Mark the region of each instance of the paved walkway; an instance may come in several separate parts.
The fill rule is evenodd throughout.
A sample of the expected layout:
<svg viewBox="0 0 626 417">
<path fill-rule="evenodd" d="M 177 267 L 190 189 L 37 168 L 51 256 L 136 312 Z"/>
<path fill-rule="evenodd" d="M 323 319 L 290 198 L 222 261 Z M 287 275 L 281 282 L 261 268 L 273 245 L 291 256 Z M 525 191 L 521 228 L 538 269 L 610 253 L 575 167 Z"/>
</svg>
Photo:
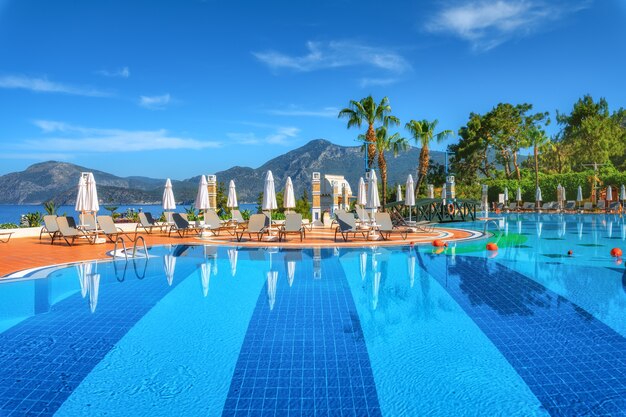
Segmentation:
<svg viewBox="0 0 626 417">
<path fill-rule="evenodd" d="M 250 239 L 246 236 L 238 243 L 234 236 L 224 232 L 219 236 L 214 236 L 201 239 L 197 236 L 181 238 L 177 236 L 168 237 L 167 235 L 155 233 L 150 234 L 142 233 L 148 246 L 164 244 L 211 244 L 245 246 L 273 246 L 296 247 L 325 246 L 337 247 L 375 245 L 429 244 L 436 239 L 441 239 L 446 241 L 461 240 L 472 238 L 472 233 L 468 231 L 441 227 L 429 233 L 410 233 L 405 241 L 397 234 L 392 234 L 389 241 L 377 240 L 365 240 L 359 236 L 346 242 L 339 237 L 337 242 L 334 241 L 334 230 L 328 229 L 315 229 L 311 232 L 307 232 L 307 238 L 301 243 L 298 237 L 293 235 L 288 236 L 286 242 L 268 241 L 257 242 L 256 238 Z M 113 250 L 114 244 L 108 241 L 104 244 L 91 245 L 84 241 L 77 240 L 71 248 L 63 241 L 57 241 L 51 246 L 49 238 L 36 238 L 26 237 L 11 239 L 10 243 L 0 244 L 0 277 L 22 270 L 55 264 L 68 263 L 85 260 L 108 259 L 107 253 Z M 126 242 L 129 246 L 133 244 Z"/>
</svg>

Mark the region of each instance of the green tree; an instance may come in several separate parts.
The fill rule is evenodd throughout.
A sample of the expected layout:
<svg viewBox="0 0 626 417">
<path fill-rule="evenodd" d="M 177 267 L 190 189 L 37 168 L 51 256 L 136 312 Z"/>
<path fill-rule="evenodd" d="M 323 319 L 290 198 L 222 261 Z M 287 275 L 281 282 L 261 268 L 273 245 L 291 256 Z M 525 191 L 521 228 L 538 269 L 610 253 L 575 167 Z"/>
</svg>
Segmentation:
<svg viewBox="0 0 626 417">
<path fill-rule="evenodd" d="M 557 113 L 557 122 L 563 127 L 561 132 L 563 144 L 568 147 L 571 158 L 569 162 L 576 171 L 585 169 L 583 164 L 592 163 L 604 164 L 612 162 L 612 158 L 617 161 L 623 157 L 625 148 L 624 141 L 626 137 L 626 129 L 624 123 L 624 109 L 620 110 L 611 114 L 606 100 L 602 98 L 596 103 L 590 95 L 586 95 L 574 104 L 572 111 L 568 114 Z"/>
<path fill-rule="evenodd" d="M 307 218 L 310 219 L 311 215 L 311 207 L 308 194 L 306 188 L 304 188 L 302 195 L 299 199 L 296 200 L 296 206 L 295 211 L 303 216 L 303 218 Z"/>
<path fill-rule="evenodd" d="M 420 194 L 421 187 L 425 182 L 428 171 L 430 159 L 429 150 L 430 143 L 434 139 L 438 142 L 440 142 L 453 133 L 451 130 L 446 130 L 436 133 L 435 132 L 438 122 L 438 120 L 429 121 L 425 120 L 418 121 L 414 120 L 411 120 L 404 126 L 410 133 L 417 144 L 421 146 L 419 161 L 418 175 L 416 187 L 416 194 Z"/>
<path fill-rule="evenodd" d="M 50 200 L 45 202 L 42 204 L 47 215 L 56 215 L 58 210 L 58 208 L 53 200 Z"/>
<path fill-rule="evenodd" d="M 376 159 L 376 131 L 374 126 L 376 122 L 383 122 L 386 118 L 388 125 L 399 125 L 400 121 L 397 117 L 390 115 L 392 109 L 386 96 L 377 104 L 371 95 L 358 101 L 351 100 L 348 107 L 341 110 L 338 115 L 339 118 L 348 118 L 347 128 L 357 127 L 361 128 L 362 124 L 366 123 L 368 127 L 365 136 L 367 144 L 368 169 L 371 169 Z"/>
</svg>

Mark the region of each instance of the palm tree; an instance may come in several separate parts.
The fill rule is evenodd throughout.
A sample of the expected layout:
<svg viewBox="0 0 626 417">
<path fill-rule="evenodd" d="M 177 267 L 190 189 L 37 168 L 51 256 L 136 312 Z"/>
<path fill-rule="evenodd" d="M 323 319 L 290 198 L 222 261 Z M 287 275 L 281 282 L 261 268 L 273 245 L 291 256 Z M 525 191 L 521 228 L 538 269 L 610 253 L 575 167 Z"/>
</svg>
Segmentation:
<svg viewBox="0 0 626 417">
<path fill-rule="evenodd" d="M 533 129 L 530 133 L 530 140 L 533 147 L 534 159 L 535 181 L 535 190 L 539 185 L 539 150 L 541 149 L 545 151 L 554 149 L 552 143 L 543 130 L 539 129 Z"/>
<path fill-rule="evenodd" d="M 399 125 L 400 121 L 394 116 L 388 115 L 391 111 L 388 98 L 385 97 L 377 104 L 371 95 L 358 101 L 351 100 L 348 107 L 343 109 L 338 113 L 338 118 L 348 118 L 347 128 L 356 127 L 360 128 L 363 123 L 367 123 L 368 127 L 365 136 L 367 144 L 367 170 L 371 169 L 374 163 L 376 155 L 376 131 L 374 125 L 377 121 L 381 122 L 386 119 L 388 124 Z"/>
<path fill-rule="evenodd" d="M 429 166 L 429 145 L 433 138 L 440 142 L 449 135 L 454 133 L 450 130 L 445 130 L 435 134 L 434 132 L 439 121 L 435 119 L 434 121 L 430 122 L 426 120 L 417 121 L 413 120 L 409 121 L 405 126 L 410 133 L 417 144 L 421 145 L 421 149 L 419 161 L 418 175 L 416 189 L 416 195 L 419 194 L 422 183 L 425 183 L 425 179 L 427 175 Z"/>
<path fill-rule="evenodd" d="M 383 125 L 377 129 L 376 142 L 376 146 L 378 153 L 378 165 L 381 177 L 383 199 L 382 203 L 384 212 L 387 198 L 387 165 L 385 157 L 385 151 L 392 151 L 395 159 L 401 151 L 405 151 L 409 149 L 409 142 L 397 132 L 390 136 L 389 137 L 387 125 Z"/>
</svg>

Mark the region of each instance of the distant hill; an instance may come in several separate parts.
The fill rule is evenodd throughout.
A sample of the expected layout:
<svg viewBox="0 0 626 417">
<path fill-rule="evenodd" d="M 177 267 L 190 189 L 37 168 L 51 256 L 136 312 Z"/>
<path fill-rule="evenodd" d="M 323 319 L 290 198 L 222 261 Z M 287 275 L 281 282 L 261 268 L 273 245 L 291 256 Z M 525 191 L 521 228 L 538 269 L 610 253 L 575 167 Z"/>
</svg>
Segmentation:
<svg viewBox="0 0 626 417">
<path fill-rule="evenodd" d="M 137 176 L 127 177 L 119 177 L 112 174 L 64 162 L 49 161 L 32 165 L 25 170 L 0 176 L 0 204 L 38 204 L 51 199 L 60 204 L 74 204 L 78 180 L 81 172 L 93 172 L 98 186 L 98 194 L 102 203 L 148 204 L 149 203 L 160 203 L 165 180 Z M 350 147 L 336 145 L 326 140 L 316 139 L 298 148 L 270 160 L 258 168 L 242 167 L 237 166 L 216 173 L 219 182 L 226 184 L 233 178 L 236 182 L 239 202 L 255 202 L 257 196 L 262 190 L 265 173 L 268 169 L 273 172 L 278 191 L 282 189 L 287 176 L 291 176 L 297 196 L 301 195 L 304 188 L 310 192 L 310 179 L 313 172 L 344 175 L 354 189 L 363 171 L 363 154 L 358 146 Z M 403 153 L 394 159 L 392 155 L 388 156 L 389 184 L 404 183 L 408 174 L 415 174 L 419 156 L 419 148 L 412 147 L 409 151 Z M 194 200 L 199 176 L 180 181 L 172 181 L 176 200 L 190 202 Z M 444 163 L 444 153 L 431 150 L 431 159 L 437 163 Z"/>
</svg>

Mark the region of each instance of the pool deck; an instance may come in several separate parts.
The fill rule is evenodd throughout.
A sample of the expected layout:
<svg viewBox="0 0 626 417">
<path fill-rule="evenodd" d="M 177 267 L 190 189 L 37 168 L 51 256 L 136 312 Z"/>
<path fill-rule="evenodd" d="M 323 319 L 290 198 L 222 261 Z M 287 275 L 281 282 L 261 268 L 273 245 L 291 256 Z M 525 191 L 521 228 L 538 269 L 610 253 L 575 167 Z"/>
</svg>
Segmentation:
<svg viewBox="0 0 626 417">
<path fill-rule="evenodd" d="M 254 236 L 250 240 L 246 234 L 240 243 L 230 234 L 223 232 L 218 236 L 200 238 L 196 235 L 189 237 L 181 238 L 173 235 L 169 238 L 166 234 L 152 233 L 140 233 L 144 238 L 148 246 L 170 244 L 208 244 L 256 247 L 309 247 L 313 246 L 330 247 L 349 247 L 421 244 L 430 244 L 437 239 L 445 241 L 455 241 L 473 239 L 479 237 L 473 232 L 460 229 L 438 227 L 432 232 L 420 232 L 410 233 L 404 241 L 397 232 L 392 234 L 389 240 L 366 240 L 358 236 L 345 242 L 339 236 L 337 242 L 334 241 L 334 229 L 326 229 L 320 228 L 306 233 L 306 237 L 302 243 L 297 235 L 289 235 L 286 241 L 282 242 L 264 240 L 259 243 Z M 49 238 L 24 237 L 11 239 L 9 243 L 0 244 L 0 278 L 19 271 L 56 264 L 70 263 L 80 261 L 110 259 L 109 252 L 114 249 L 114 244 L 107 240 L 106 243 L 93 245 L 79 239 L 71 248 L 62 240 L 56 240 L 52 246 Z M 132 247 L 132 243 L 127 241 L 127 246 Z"/>
</svg>

